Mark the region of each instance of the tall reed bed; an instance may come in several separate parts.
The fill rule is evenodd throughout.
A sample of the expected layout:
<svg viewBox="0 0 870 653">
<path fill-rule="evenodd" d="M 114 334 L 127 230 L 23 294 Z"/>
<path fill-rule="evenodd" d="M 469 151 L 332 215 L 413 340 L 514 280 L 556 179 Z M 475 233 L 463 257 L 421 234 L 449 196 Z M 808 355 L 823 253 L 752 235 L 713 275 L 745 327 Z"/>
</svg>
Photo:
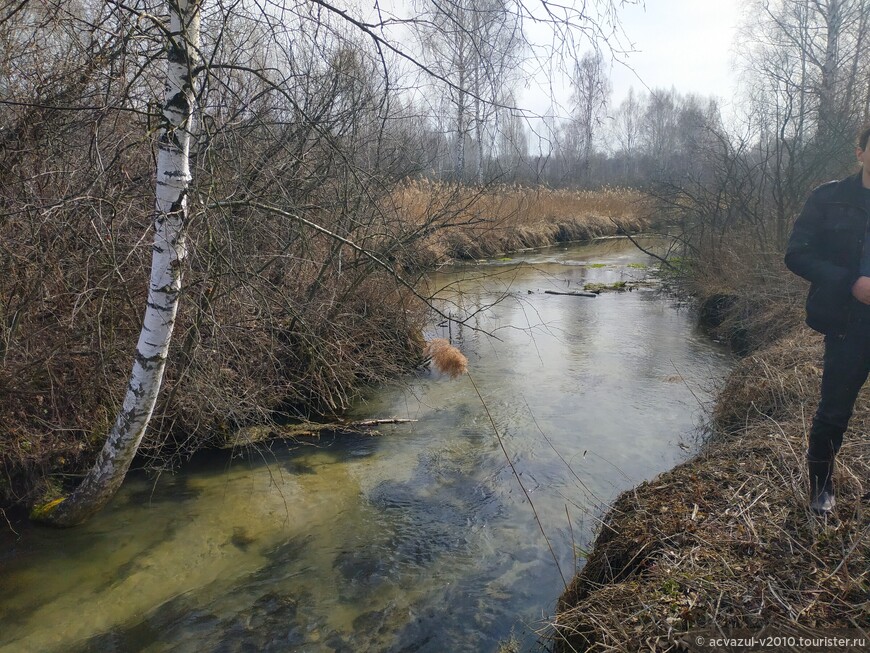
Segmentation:
<svg viewBox="0 0 870 653">
<path fill-rule="evenodd" d="M 720 339 L 739 342 L 749 352 L 736 366 L 719 391 L 712 415 L 710 436 L 697 457 L 621 495 L 606 514 L 585 564 L 561 597 L 549 634 L 554 652 L 597 651 L 678 651 L 705 635 L 736 629 L 798 639 L 842 628 L 866 634 L 870 604 L 870 521 L 867 514 L 870 480 L 870 387 L 865 387 L 858 398 L 833 481 L 837 489 L 837 510 L 827 519 L 810 514 L 805 456 L 808 429 L 818 401 L 824 348 L 821 336 L 802 324 L 806 286 L 783 268 L 781 254 L 759 252 L 748 239 L 730 238 L 713 257 L 699 258 L 686 267 L 690 274 L 688 288 L 702 298 L 702 314 Z"/>
<path fill-rule="evenodd" d="M 621 231 L 636 232 L 648 226 L 649 220 L 642 194 L 632 189 L 614 187 L 588 191 L 507 185 L 480 187 L 459 186 L 429 181 L 412 181 L 402 186 L 393 196 L 393 209 L 402 215 L 404 220 L 428 228 L 436 215 L 439 229 L 432 229 L 418 254 L 427 264 L 448 259 L 472 259 L 529 248 L 615 235 Z"/>
</svg>

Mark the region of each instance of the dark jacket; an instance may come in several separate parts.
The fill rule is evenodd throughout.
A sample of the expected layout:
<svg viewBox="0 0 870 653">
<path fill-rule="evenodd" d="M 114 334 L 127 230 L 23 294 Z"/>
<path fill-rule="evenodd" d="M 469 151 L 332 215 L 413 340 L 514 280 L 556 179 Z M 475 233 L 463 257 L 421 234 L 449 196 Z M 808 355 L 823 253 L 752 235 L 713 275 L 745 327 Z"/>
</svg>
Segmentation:
<svg viewBox="0 0 870 653">
<path fill-rule="evenodd" d="M 790 270 L 811 282 L 806 304 L 806 322 L 811 328 L 824 334 L 837 335 L 844 333 L 847 325 L 851 320 L 868 314 L 867 308 L 851 295 L 852 284 L 860 277 L 859 270 L 869 216 L 864 206 L 861 187 L 862 172 L 845 179 L 824 184 L 812 192 L 794 225 L 785 256 L 785 264 Z"/>
</svg>

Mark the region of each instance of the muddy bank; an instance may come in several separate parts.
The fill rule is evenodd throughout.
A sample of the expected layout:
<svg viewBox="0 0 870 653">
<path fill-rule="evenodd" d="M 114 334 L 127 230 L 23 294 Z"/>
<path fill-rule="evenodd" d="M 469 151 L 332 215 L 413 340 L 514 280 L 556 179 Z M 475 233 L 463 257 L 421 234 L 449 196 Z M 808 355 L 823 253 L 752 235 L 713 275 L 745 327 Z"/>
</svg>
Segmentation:
<svg viewBox="0 0 870 653">
<path fill-rule="evenodd" d="M 811 634 L 822 628 L 867 628 L 870 623 L 870 522 L 865 495 L 870 488 L 870 441 L 864 436 L 870 426 L 870 389 L 863 389 L 841 453 L 835 478 L 838 504 L 834 516 L 826 520 L 812 516 L 806 507 L 808 482 L 804 459 L 806 433 L 818 399 L 823 344 L 820 336 L 799 324 L 800 308 L 782 303 L 751 322 L 747 333 L 757 334 L 774 314 L 780 321 L 766 325 L 778 333 L 771 343 L 746 356 L 730 375 L 718 396 L 710 439 L 696 458 L 622 495 L 607 514 L 585 564 L 560 599 L 553 627 L 553 651 L 682 650 L 687 633 L 708 628 L 762 628 L 774 633 Z"/>
</svg>

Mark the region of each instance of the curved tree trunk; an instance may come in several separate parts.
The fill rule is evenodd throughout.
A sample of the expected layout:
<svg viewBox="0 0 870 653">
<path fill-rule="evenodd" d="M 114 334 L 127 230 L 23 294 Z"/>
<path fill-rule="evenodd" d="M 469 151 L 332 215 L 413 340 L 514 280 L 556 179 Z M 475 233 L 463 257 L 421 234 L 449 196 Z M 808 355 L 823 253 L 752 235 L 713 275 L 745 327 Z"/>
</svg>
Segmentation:
<svg viewBox="0 0 870 653">
<path fill-rule="evenodd" d="M 151 418 L 161 384 L 178 305 L 183 261 L 185 257 L 185 229 L 187 214 L 187 190 L 190 179 L 189 150 L 194 98 L 192 71 L 199 41 L 199 13 L 201 0 L 169 0 L 170 27 L 162 131 L 158 141 L 156 203 L 152 263 L 147 304 L 128 387 L 121 409 L 94 466 L 72 494 L 34 510 L 33 519 L 64 527 L 80 524 L 101 509 L 110 499 L 122 483 Z"/>
</svg>

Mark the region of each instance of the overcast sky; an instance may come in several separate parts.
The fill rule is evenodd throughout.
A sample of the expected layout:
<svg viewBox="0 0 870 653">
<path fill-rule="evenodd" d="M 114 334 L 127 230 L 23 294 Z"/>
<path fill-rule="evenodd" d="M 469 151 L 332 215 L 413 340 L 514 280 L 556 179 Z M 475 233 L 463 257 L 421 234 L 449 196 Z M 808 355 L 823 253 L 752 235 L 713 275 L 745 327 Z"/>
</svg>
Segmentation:
<svg viewBox="0 0 870 653">
<path fill-rule="evenodd" d="M 725 99 L 731 97 L 735 82 L 733 48 L 735 34 L 740 18 L 739 0 L 646 0 L 646 9 L 634 6 L 624 8 L 621 12 L 623 29 L 634 42 L 636 51 L 627 58 L 635 73 L 617 64 L 613 71 L 613 99 L 616 104 L 624 97 L 631 85 L 637 88 L 643 87 L 638 78 L 651 87 L 676 87 L 678 91 L 720 96 Z"/>
<path fill-rule="evenodd" d="M 613 107 L 617 107 L 632 86 L 639 92 L 651 88 L 669 88 L 673 86 L 681 93 L 693 93 L 718 96 L 726 106 L 733 96 L 737 77 L 733 52 L 736 31 L 741 18 L 740 0 L 646 0 L 646 7 L 628 6 L 619 11 L 623 30 L 634 46 L 635 51 L 621 58 L 625 65 L 615 63 L 611 73 L 613 91 L 611 102 Z M 562 105 L 560 113 L 568 109 L 570 103 L 567 79 L 553 80 L 553 88 L 542 88 L 534 83 L 522 90 L 520 103 L 540 115 L 548 112 L 551 90 L 557 97 L 557 103 Z"/>
</svg>

